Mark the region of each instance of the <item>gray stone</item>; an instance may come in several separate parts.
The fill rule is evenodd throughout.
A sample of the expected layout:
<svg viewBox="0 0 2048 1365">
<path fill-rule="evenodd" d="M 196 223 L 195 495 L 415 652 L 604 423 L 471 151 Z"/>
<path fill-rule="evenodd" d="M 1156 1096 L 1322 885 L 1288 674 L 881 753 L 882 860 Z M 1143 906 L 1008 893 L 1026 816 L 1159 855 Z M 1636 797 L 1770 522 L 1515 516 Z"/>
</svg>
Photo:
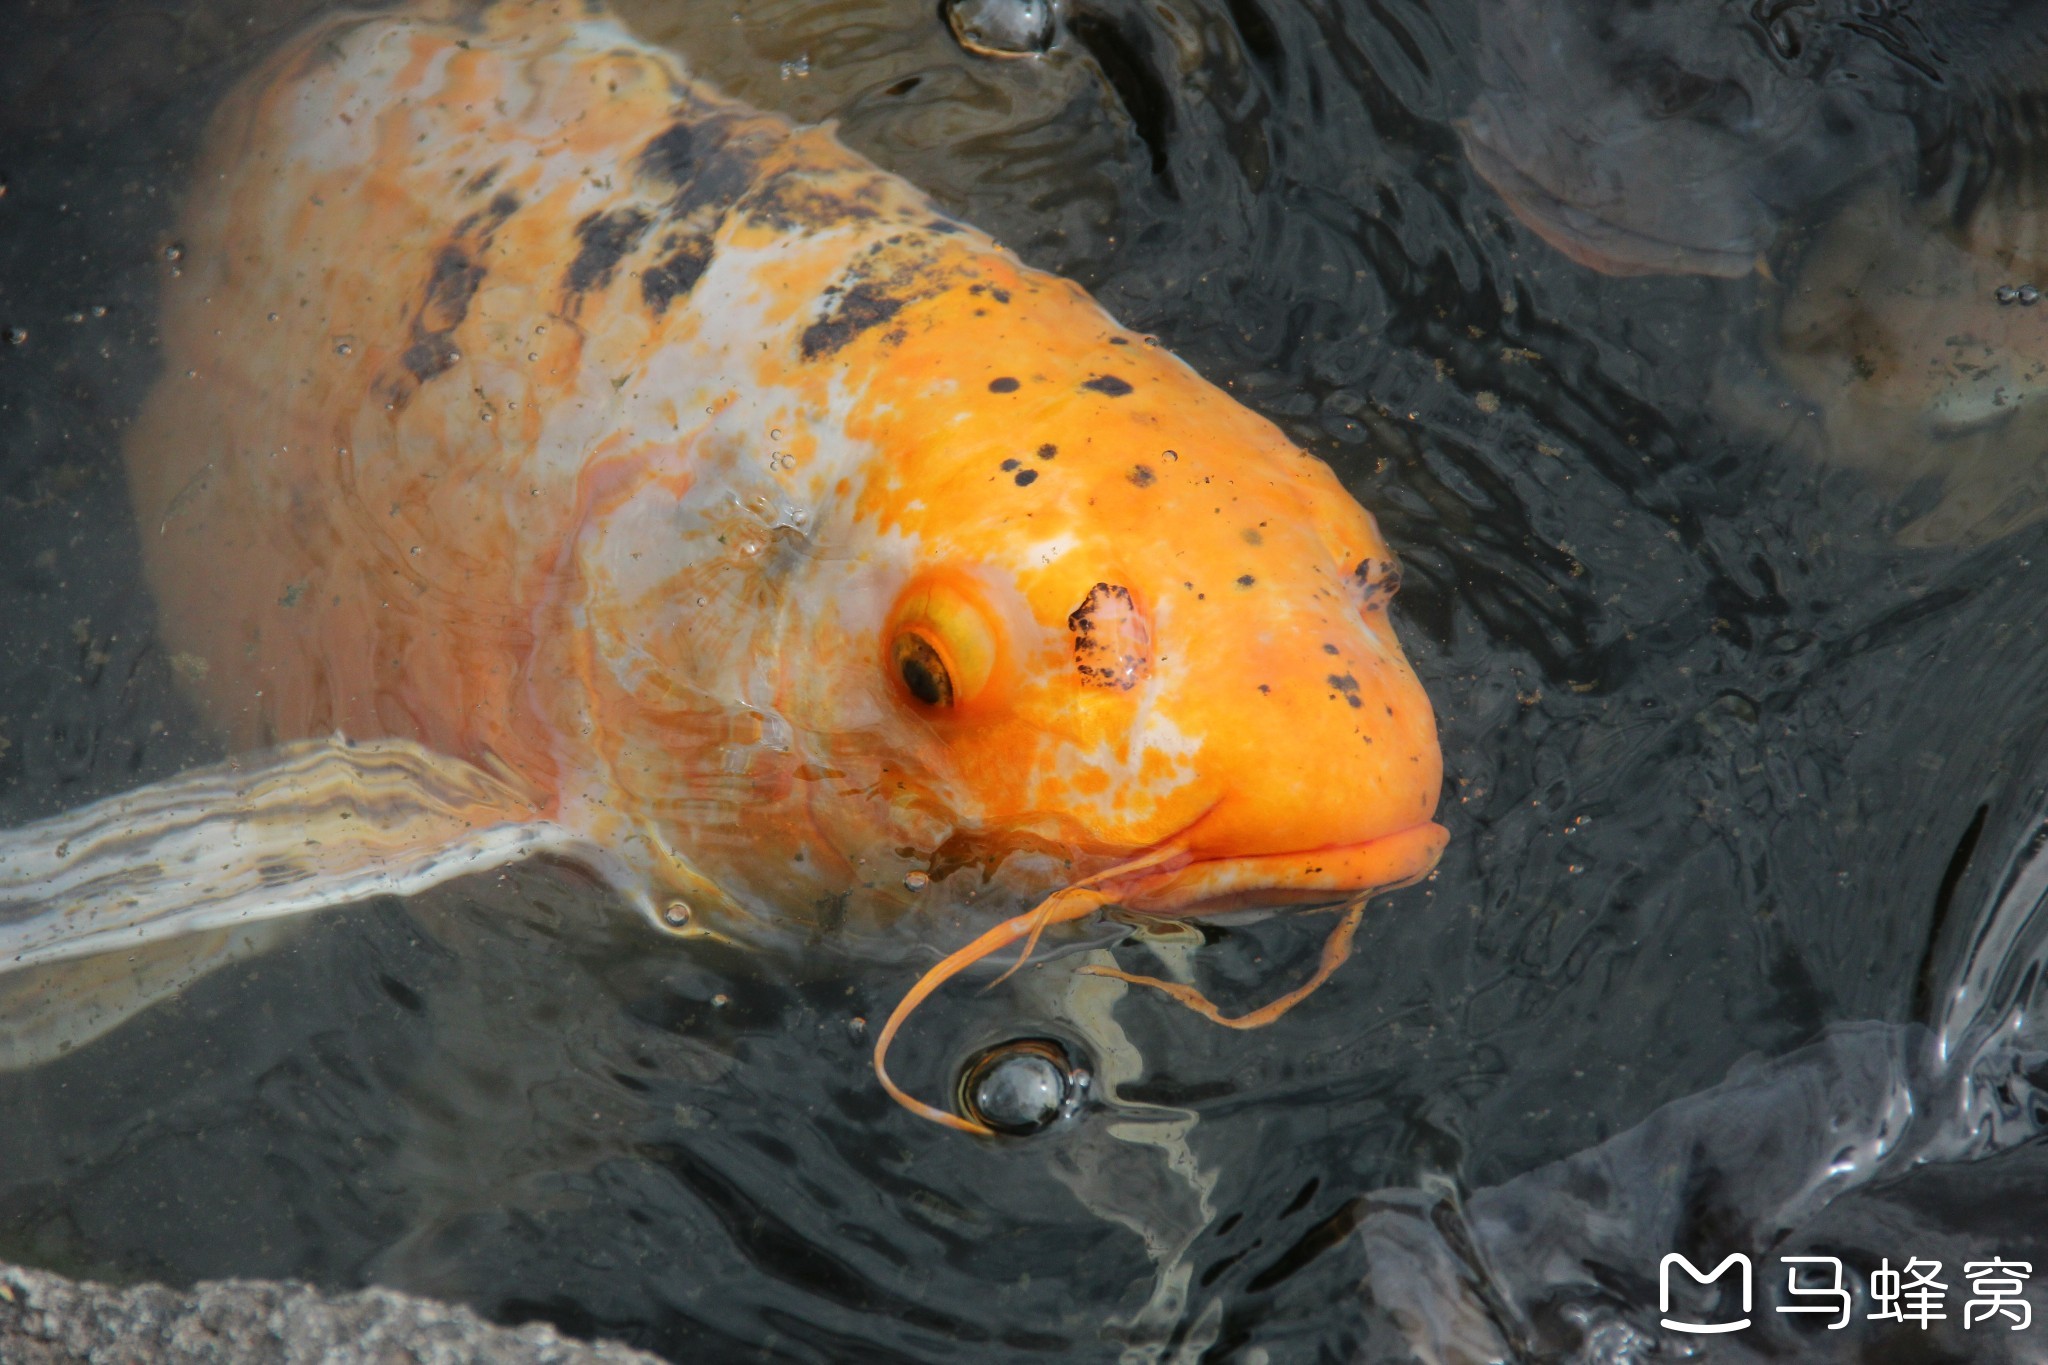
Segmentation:
<svg viewBox="0 0 2048 1365">
<path fill-rule="evenodd" d="M 660 1365 L 660 1358 L 613 1343 L 573 1341 L 545 1324 L 506 1328 L 491 1325 L 468 1309 L 380 1289 L 330 1296 L 301 1283 L 236 1280 L 202 1283 L 187 1292 L 149 1283 L 124 1289 L 0 1263 L 0 1361 L 10 1365 L 508 1365 Z"/>
</svg>

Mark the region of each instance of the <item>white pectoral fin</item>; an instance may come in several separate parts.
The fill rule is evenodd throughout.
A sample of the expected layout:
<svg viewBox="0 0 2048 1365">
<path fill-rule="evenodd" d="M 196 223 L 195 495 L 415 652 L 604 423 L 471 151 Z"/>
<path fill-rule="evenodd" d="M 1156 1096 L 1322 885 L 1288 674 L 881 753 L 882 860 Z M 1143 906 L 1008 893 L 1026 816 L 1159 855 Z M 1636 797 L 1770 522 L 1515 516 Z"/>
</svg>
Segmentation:
<svg viewBox="0 0 2048 1365">
<path fill-rule="evenodd" d="M 339 738 L 293 744 L 216 767 L 196 770 L 0 835 L 0 972 L 297 915 L 385 894 L 407 895 L 452 879 L 544 854 L 586 866 L 630 897 L 653 920 L 647 894 L 621 860 L 572 831 L 542 818 L 515 787 L 482 769 L 402 740 L 353 744 Z"/>
</svg>

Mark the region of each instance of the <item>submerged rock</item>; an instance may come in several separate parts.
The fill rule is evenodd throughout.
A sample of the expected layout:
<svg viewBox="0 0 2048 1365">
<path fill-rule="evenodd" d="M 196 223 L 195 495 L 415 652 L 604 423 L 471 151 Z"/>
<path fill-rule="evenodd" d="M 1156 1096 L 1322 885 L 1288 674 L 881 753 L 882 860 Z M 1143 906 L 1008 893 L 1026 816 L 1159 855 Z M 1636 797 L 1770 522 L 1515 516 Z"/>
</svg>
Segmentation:
<svg viewBox="0 0 2048 1365">
<path fill-rule="evenodd" d="M 313 1365 L 470 1365 L 659 1365 L 659 1358 L 615 1343 L 575 1341 L 540 1323 L 508 1328 L 491 1325 L 466 1308 L 376 1288 L 332 1297 L 302 1283 L 234 1280 L 200 1284 L 188 1292 L 151 1284 L 120 1288 L 0 1263 L 0 1359 L 15 1365 L 52 1365 L 80 1361 L 158 1362 L 167 1365 L 254 1365 L 259 1362 Z"/>
</svg>

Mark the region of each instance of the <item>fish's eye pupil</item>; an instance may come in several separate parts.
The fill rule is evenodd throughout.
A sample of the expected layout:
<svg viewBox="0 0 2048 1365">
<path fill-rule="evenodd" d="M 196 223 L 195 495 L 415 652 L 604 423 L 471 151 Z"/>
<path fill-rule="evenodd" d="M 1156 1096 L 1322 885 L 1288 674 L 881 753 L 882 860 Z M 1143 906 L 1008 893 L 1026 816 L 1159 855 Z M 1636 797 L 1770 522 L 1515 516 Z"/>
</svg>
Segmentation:
<svg viewBox="0 0 2048 1365">
<path fill-rule="evenodd" d="M 893 650 L 899 675 L 905 686 L 916 699 L 929 706 L 947 706 L 953 703 L 953 690 L 951 678 L 944 661 L 930 642 L 915 632 L 905 632 L 897 637 Z"/>
</svg>

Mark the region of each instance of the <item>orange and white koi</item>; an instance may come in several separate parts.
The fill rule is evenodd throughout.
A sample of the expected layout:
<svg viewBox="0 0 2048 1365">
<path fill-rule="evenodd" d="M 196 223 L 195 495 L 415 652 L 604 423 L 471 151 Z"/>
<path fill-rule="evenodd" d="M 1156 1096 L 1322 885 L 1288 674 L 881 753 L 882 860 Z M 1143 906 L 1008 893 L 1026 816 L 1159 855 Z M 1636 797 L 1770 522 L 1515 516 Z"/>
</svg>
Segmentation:
<svg viewBox="0 0 2048 1365">
<path fill-rule="evenodd" d="M 1060 278 L 1032 269 L 833 137 L 724 98 L 581 1 L 506 0 L 329 20 L 268 61 L 218 112 L 186 211 L 161 329 L 167 368 L 126 444 L 133 494 L 164 633 L 212 720 L 244 748 L 326 736 L 414 744 L 487 770 L 560 825 L 704 913 L 899 912 L 946 903 L 949 868 L 982 866 L 990 889 L 1029 906 L 930 969 L 879 1033 L 874 1065 L 892 1094 L 927 1118 L 978 1127 L 902 1094 L 882 1065 L 908 1011 L 968 963 L 1106 905 L 1158 917 L 1310 902 L 1350 906 L 1311 984 L 1237 1023 L 1271 1019 L 1343 961 L 1366 893 L 1416 880 L 1438 860 L 1441 764 L 1431 708 L 1387 620 L 1398 571 L 1376 525 L 1326 466 Z"/>
</svg>

